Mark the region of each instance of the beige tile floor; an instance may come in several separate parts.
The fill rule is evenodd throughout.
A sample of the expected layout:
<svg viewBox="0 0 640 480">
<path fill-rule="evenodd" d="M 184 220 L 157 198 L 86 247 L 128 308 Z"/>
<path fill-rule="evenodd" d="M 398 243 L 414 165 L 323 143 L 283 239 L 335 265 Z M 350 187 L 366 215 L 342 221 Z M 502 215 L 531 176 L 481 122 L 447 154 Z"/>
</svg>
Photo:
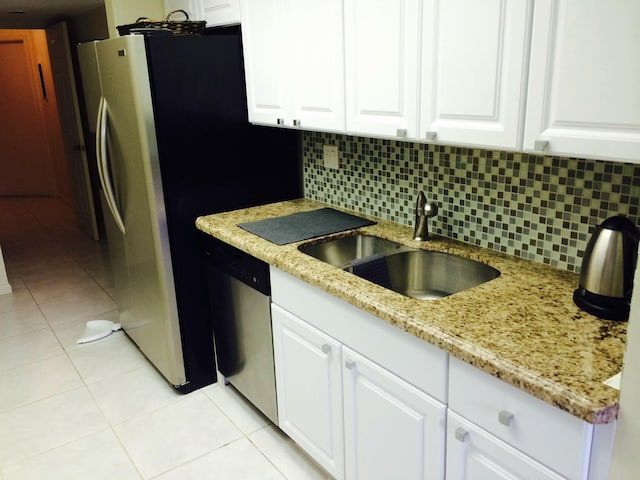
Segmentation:
<svg viewBox="0 0 640 480">
<path fill-rule="evenodd" d="M 231 387 L 213 385 L 186 395 L 177 394 L 150 365 L 124 333 L 117 332 L 100 341 L 81 345 L 76 343 L 89 319 L 116 319 L 116 305 L 113 300 L 107 250 L 103 242 L 94 242 L 75 227 L 71 210 L 60 201 L 44 198 L 0 198 L 0 241 L 12 293 L 0 296 L 0 480 L 80 479 L 85 480 L 286 479 L 295 480 L 329 478 L 303 455 L 294 444 L 250 405 Z"/>
</svg>

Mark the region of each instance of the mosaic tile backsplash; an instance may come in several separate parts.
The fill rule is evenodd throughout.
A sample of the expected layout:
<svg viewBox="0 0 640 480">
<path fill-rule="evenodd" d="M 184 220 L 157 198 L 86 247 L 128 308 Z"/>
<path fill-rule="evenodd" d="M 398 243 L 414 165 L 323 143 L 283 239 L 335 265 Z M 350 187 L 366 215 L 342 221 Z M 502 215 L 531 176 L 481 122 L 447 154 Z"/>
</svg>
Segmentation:
<svg viewBox="0 0 640 480">
<path fill-rule="evenodd" d="M 303 132 L 303 169 L 305 197 L 413 227 L 416 194 L 421 190 L 440 207 L 438 215 L 429 220 L 430 232 L 574 272 L 579 272 L 584 250 L 596 226 L 608 217 L 619 214 L 627 216 L 638 226 L 640 202 L 640 165 L 604 161 L 416 143 L 315 132 Z M 340 169 L 336 170 L 324 168 L 322 147 L 326 144 L 339 146 Z"/>
</svg>

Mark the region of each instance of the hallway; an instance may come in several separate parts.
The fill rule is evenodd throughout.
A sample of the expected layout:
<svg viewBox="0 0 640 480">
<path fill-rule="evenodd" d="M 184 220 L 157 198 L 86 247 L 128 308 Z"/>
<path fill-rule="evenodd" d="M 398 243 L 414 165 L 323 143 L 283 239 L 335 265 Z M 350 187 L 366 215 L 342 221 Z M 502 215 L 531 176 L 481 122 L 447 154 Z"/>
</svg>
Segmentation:
<svg viewBox="0 0 640 480">
<path fill-rule="evenodd" d="M 0 480 L 201 479 L 328 479 L 295 445 L 231 388 L 216 384 L 185 395 L 177 394 L 153 368 L 122 331 L 96 342 L 80 345 L 75 342 L 84 331 L 86 320 L 103 319 L 117 321 L 116 305 L 111 296 L 112 289 L 106 244 L 94 242 L 75 227 L 72 209 L 60 201 L 48 198 L 0 198 L 0 243 L 13 293 L 0 296 Z"/>
</svg>

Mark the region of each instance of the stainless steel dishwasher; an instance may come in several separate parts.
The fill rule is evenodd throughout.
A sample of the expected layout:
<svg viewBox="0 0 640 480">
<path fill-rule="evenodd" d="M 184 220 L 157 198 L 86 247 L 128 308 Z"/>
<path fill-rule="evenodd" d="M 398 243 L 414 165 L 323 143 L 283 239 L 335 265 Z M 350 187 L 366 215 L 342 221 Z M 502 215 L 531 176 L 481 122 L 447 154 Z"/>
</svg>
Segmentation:
<svg viewBox="0 0 640 480">
<path fill-rule="evenodd" d="M 232 385 L 274 423 L 278 424 L 271 318 L 269 268 L 268 264 L 234 247 L 207 235 L 202 235 L 205 257 L 207 282 L 210 300 L 216 358 L 219 372 L 224 376 L 226 381 Z"/>
</svg>

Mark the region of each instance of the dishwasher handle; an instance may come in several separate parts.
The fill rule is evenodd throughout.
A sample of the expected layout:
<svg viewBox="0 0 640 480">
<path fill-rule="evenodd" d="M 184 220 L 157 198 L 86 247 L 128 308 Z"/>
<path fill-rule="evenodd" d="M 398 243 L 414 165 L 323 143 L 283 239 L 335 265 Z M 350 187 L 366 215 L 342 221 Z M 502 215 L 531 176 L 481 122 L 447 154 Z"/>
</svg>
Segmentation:
<svg viewBox="0 0 640 480">
<path fill-rule="evenodd" d="M 204 254 L 209 257 L 214 267 L 253 288 L 265 295 L 270 296 L 271 293 L 270 289 L 269 268 L 268 264 L 234 247 L 219 240 L 210 237 L 204 239 Z"/>
</svg>

